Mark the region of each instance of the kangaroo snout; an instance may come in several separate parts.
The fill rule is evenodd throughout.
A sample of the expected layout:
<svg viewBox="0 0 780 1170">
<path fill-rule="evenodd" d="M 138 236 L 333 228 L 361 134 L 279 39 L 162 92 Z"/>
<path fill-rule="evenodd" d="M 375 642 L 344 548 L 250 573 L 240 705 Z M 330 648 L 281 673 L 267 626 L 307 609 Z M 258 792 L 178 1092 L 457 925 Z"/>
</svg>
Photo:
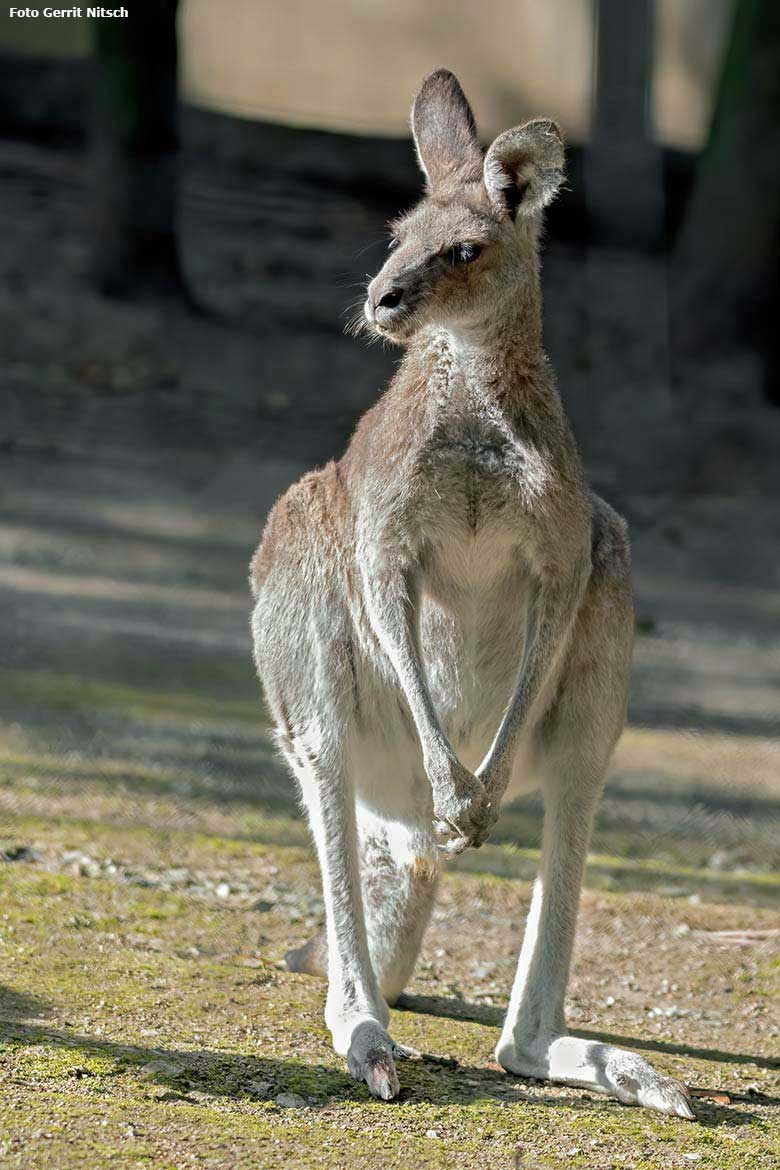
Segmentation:
<svg viewBox="0 0 780 1170">
<path fill-rule="evenodd" d="M 380 274 L 369 285 L 364 310 L 367 321 L 371 324 L 382 326 L 388 324 L 403 311 L 401 307 L 404 299 L 405 289 L 399 284 L 390 282 Z"/>
</svg>

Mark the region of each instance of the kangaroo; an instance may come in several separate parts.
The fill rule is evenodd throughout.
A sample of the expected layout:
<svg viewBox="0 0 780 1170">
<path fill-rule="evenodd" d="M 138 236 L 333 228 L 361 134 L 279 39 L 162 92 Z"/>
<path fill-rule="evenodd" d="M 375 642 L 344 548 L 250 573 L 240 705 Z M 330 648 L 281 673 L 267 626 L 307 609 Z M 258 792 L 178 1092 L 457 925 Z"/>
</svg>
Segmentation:
<svg viewBox="0 0 780 1170">
<path fill-rule="evenodd" d="M 504 132 L 482 153 L 470 107 L 453 73 L 439 69 L 425 80 L 412 106 L 411 128 L 426 186 L 421 202 L 393 224 L 389 258 L 367 288 L 364 329 L 407 348 L 387 392 L 361 420 L 343 458 L 303 477 L 274 506 L 251 567 L 255 659 L 283 755 L 300 787 L 321 866 L 327 932 L 286 957 L 290 969 L 328 975 L 325 1018 L 336 1051 L 376 1097 L 392 1099 L 400 1089 L 394 1060 L 414 1055 L 388 1034 L 390 1012 L 413 969 L 435 896 L 439 858 L 485 842 L 511 779 L 517 792 L 541 789 L 545 804 L 543 854 L 496 1059 L 510 1074 L 583 1086 L 684 1118 L 693 1118 L 688 1090 L 627 1050 L 567 1034 L 564 1007 L 586 851 L 609 757 L 624 724 L 633 630 L 627 525 L 588 485 L 542 344 L 539 245 L 541 214 L 563 181 L 564 147 L 556 124 L 540 119 Z"/>
</svg>

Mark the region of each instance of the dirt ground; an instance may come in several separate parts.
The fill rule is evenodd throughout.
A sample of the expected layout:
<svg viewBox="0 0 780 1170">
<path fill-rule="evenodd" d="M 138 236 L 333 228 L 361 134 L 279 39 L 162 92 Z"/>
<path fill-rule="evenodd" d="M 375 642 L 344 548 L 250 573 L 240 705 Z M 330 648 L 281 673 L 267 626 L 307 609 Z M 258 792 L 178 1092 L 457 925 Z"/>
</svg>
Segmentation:
<svg viewBox="0 0 780 1170">
<path fill-rule="evenodd" d="M 323 921 L 316 865 L 289 781 L 273 755 L 250 657 L 246 569 L 268 506 L 300 471 L 336 453 L 392 368 L 392 357 L 341 336 L 338 319 L 381 248 L 382 215 L 342 191 L 317 190 L 321 217 L 302 235 L 300 209 L 314 192 L 239 166 L 233 155 L 194 154 L 187 177 L 184 224 L 191 278 L 215 316 L 101 301 L 87 288 L 84 167 L 79 154 L 15 142 L 0 148 L 7 212 L 0 220 L 3 356 L 0 428 L 0 834 L 0 1165 L 21 1168 L 421 1167 L 771 1168 L 780 1157 L 780 786 L 777 685 L 780 678 L 780 511 L 776 507 L 778 418 L 758 404 L 750 358 L 722 367 L 673 395 L 662 385 L 663 283 L 659 258 L 585 254 L 552 241 L 547 266 L 549 344 L 594 481 L 631 518 L 639 623 L 629 726 L 617 751 L 588 866 L 569 1010 L 573 1030 L 625 1041 L 698 1090 L 696 1124 L 657 1117 L 578 1091 L 512 1080 L 490 1056 L 509 989 L 538 849 L 541 810 L 536 800 L 510 801 L 490 845 L 451 864 L 410 992 L 392 1020 L 394 1035 L 426 1054 L 401 1068 L 402 1098 L 390 1107 L 371 1100 L 328 1049 L 321 984 L 284 972 L 279 959 Z"/>
</svg>

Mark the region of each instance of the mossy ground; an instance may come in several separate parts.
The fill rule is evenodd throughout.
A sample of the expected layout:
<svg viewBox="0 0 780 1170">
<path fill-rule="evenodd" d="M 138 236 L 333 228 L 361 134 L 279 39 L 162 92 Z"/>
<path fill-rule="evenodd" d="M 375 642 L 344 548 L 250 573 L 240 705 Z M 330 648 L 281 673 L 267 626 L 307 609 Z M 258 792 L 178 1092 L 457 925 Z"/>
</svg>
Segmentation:
<svg viewBox="0 0 780 1170">
<path fill-rule="evenodd" d="M 498 1070 L 491 1057 L 529 891 L 526 882 L 457 872 L 447 878 L 418 973 L 391 1025 L 395 1036 L 430 1055 L 401 1066 L 402 1096 L 391 1106 L 371 1100 L 332 1053 L 322 1019 L 323 985 L 280 968 L 284 947 L 305 938 L 321 921 L 316 867 L 308 850 L 194 833 L 23 816 L 22 812 L 5 826 L 1 929 L 4 973 L 0 993 L 0 1164 L 18 1168 L 167 1167 L 494 1167 L 522 1165 L 608 1167 L 772 1167 L 780 1156 L 779 962 L 764 945 L 722 951 L 697 932 L 732 926 L 765 928 L 774 917 L 764 909 L 674 902 L 645 894 L 586 892 L 571 1009 L 576 1029 L 618 1037 L 650 1053 L 659 1066 L 701 1089 L 727 1093 L 728 1105 L 700 1098 L 696 1125 L 624 1108 L 584 1092 L 516 1081 Z M 281 1092 L 297 1092 L 309 1107 L 282 1109 L 273 1100 Z"/>
<path fill-rule="evenodd" d="M 274 758 L 252 676 L 245 595 L 225 585 L 242 580 L 251 547 L 250 524 L 207 517 L 195 527 L 188 508 L 63 496 L 60 482 L 32 493 L 6 496 L 0 516 L 0 630 L 6 658 L 0 677 L 0 1087 L 0 1165 L 11 1170 L 133 1170 L 438 1167 L 486 1170 L 562 1166 L 640 1170 L 770 1170 L 780 1161 L 780 955 L 776 931 L 779 894 L 777 751 L 756 725 L 734 736 L 712 727 L 694 737 L 668 726 L 634 726 L 623 739 L 601 814 L 587 878 L 568 1008 L 573 1030 L 626 1043 L 699 1090 L 695 1125 L 628 1108 L 586 1092 L 513 1080 L 498 1069 L 491 1056 L 511 981 L 536 862 L 541 812 L 533 800 L 509 806 L 490 845 L 450 866 L 409 994 L 393 1016 L 392 1033 L 427 1056 L 401 1066 L 402 1096 L 390 1105 L 372 1100 L 332 1052 L 322 1018 L 324 986 L 283 970 L 280 957 L 322 925 L 317 865 L 288 781 Z M 678 642 L 661 631 L 638 655 L 638 679 L 649 695 L 663 654 L 674 664 L 656 685 L 666 692 L 680 673 Z M 306 1108 L 281 1108 L 274 1100 L 282 1092 L 302 1095 Z"/>
</svg>

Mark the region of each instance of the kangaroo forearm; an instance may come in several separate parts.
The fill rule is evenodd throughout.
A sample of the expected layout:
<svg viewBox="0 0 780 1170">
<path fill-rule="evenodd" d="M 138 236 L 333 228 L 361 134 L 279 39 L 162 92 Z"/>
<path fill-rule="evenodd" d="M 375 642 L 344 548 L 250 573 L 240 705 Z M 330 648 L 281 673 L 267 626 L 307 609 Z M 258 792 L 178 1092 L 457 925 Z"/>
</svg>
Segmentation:
<svg viewBox="0 0 780 1170">
<path fill-rule="evenodd" d="M 379 576 L 368 572 L 364 576 L 366 606 L 371 626 L 395 673 L 413 719 L 424 758 L 427 762 L 442 754 L 455 755 L 442 729 L 425 677 L 415 635 L 416 617 L 416 597 L 402 572 Z"/>
<path fill-rule="evenodd" d="M 365 580 L 367 608 L 373 628 L 394 669 L 415 723 L 422 752 L 425 772 L 431 786 L 435 830 L 450 837 L 441 847 L 452 853 L 460 852 L 469 843 L 479 845 L 485 840 L 493 822 L 492 811 L 481 783 L 461 763 L 443 731 L 427 684 L 416 637 L 419 599 L 412 574 L 386 573 Z"/>
<path fill-rule="evenodd" d="M 528 715 L 548 680 L 555 670 L 570 635 L 581 589 L 577 581 L 573 581 L 566 588 L 539 594 L 530 607 L 525 643 L 515 688 L 490 748 L 477 773 L 485 784 L 491 799 L 500 799 L 509 783 L 512 762 L 525 727 Z"/>
</svg>

